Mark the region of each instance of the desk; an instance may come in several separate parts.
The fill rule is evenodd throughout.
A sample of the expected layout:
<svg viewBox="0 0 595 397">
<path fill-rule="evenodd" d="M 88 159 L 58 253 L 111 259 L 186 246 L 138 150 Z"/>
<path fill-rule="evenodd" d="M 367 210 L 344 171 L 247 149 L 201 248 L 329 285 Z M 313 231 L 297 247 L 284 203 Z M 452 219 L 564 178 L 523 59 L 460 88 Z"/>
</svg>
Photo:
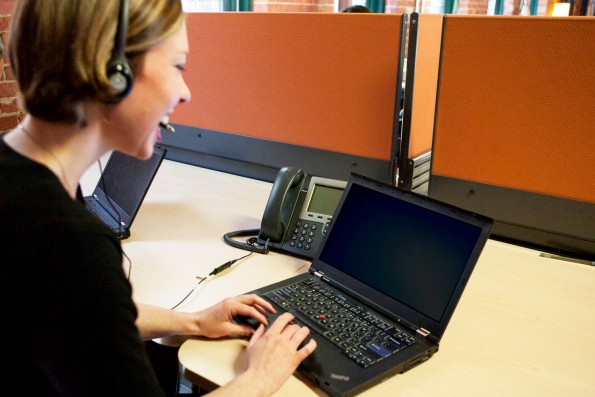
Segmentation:
<svg viewBox="0 0 595 397">
<path fill-rule="evenodd" d="M 562 395 L 595 396 L 595 267 L 540 257 L 537 251 L 489 240 L 441 342 L 440 350 L 427 362 L 404 374 L 395 376 L 365 392 L 360 396 L 480 396 L 557 396 Z M 242 256 L 245 252 L 225 245 L 221 237 L 225 232 L 258 227 L 270 190 L 271 184 L 165 160 L 132 227 L 132 236 L 122 244 L 132 260 L 131 280 L 136 301 L 170 307 L 174 305 L 195 286 L 195 276 L 208 274 L 212 268 L 230 259 Z M 223 297 L 248 291 L 307 270 L 308 262 L 272 252 L 266 256 L 255 254 L 222 273 L 192 295 L 178 310 L 195 310 L 215 303 Z M 206 389 L 226 383 L 242 370 L 245 341 L 232 339 L 214 340 L 190 339 L 183 343 L 178 354 L 186 377 Z M 277 394 L 281 396 L 304 396 L 325 395 L 298 374 L 290 379 Z"/>
<path fill-rule="evenodd" d="M 490 240 L 485 248 L 441 342 L 440 350 L 430 360 L 406 373 L 395 376 L 365 392 L 361 396 L 534 396 L 595 396 L 595 267 L 539 257 L 539 252 Z M 244 342 L 236 340 L 209 341 L 195 339 L 184 342 L 178 354 L 187 378 L 206 388 L 226 383 L 241 370 Z M 278 393 L 283 396 L 306 396 L 321 395 L 320 390 L 310 388 L 309 382 L 293 377 Z"/>
</svg>

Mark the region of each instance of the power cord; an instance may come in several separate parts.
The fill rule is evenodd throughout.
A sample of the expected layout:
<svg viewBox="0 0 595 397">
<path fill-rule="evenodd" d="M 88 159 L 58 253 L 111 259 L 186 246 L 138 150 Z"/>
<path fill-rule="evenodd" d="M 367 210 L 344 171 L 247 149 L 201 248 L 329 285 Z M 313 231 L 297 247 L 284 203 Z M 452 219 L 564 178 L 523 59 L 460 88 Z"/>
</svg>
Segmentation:
<svg viewBox="0 0 595 397">
<path fill-rule="evenodd" d="M 184 302 L 198 287 L 202 283 L 206 280 L 214 277 L 221 272 L 227 269 L 237 262 L 253 254 L 253 251 L 248 254 L 243 256 L 229 261 L 215 268 L 210 272 L 208 276 L 204 277 L 196 276 L 199 281 L 184 298 L 171 308 L 170 310 L 174 310 Z"/>
</svg>

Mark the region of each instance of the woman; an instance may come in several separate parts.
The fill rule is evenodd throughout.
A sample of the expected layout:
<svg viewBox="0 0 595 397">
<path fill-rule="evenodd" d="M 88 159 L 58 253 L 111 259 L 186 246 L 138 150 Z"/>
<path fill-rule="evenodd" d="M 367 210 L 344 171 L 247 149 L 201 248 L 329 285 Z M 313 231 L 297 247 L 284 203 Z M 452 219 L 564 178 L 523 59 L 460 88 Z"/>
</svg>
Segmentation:
<svg viewBox="0 0 595 397">
<path fill-rule="evenodd" d="M 292 324 L 290 314 L 280 316 L 265 333 L 263 325 L 257 330 L 232 322 L 234 314 L 248 315 L 266 323 L 265 311 L 275 311 L 269 303 L 253 294 L 229 299 L 198 313 L 180 313 L 132 302 L 131 289 L 122 268 L 122 253 L 119 241 L 82 206 L 79 179 L 90 166 L 111 149 L 144 159 L 149 158 L 159 134 L 159 123 L 174 111 L 176 105 L 190 101 L 190 93 L 182 75 L 189 51 L 185 25 L 180 0 L 43 0 L 18 0 L 13 19 L 9 43 L 10 62 L 18 82 L 20 105 L 27 113 L 21 125 L 0 138 L 0 244 L 2 259 L 0 266 L 0 337 L 6 345 L 0 357 L 0 380 L 35 395 L 163 396 L 141 341 L 174 334 L 214 337 L 252 334 L 248 347 L 246 369 L 236 379 L 212 393 L 224 395 L 272 395 L 316 347 L 314 340 L 299 348 L 310 331 Z M 117 30 L 125 39 L 125 59 L 118 57 Z"/>
</svg>

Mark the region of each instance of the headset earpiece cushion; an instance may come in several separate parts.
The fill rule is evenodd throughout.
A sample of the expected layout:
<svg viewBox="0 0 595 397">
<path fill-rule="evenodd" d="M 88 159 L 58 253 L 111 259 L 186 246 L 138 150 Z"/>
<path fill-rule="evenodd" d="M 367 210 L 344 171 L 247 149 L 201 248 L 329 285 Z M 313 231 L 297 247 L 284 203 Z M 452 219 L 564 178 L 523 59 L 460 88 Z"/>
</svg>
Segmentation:
<svg viewBox="0 0 595 397">
<path fill-rule="evenodd" d="M 109 62 L 107 70 L 108 78 L 114 91 L 112 96 L 106 102 L 113 103 L 118 102 L 128 95 L 132 88 L 134 80 L 134 77 L 132 69 L 126 59 L 116 59 Z"/>
</svg>

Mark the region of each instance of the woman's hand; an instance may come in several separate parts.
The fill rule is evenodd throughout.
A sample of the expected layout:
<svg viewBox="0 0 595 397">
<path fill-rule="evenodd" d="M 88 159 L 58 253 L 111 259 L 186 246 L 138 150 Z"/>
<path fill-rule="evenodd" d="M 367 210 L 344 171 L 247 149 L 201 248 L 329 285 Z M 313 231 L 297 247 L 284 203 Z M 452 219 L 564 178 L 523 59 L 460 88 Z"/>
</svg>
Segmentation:
<svg viewBox="0 0 595 397">
<path fill-rule="evenodd" d="M 251 386 L 264 395 L 270 395 L 277 391 L 293 373 L 301 362 L 314 351 L 317 345 L 314 339 L 310 339 L 304 346 L 299 348 L 310 333 L 308 328 L 299 326 L 292 323 L 293 315 L 289 313 L 284 313 L 265 331 L 262 325 L 256 330 L 250 341 L 246 352 L 247 360 L 247 371 L 242 375 L 248 375 L 252 382 Z"/>
<path fill-rule="evenodd" d="M 233 320 L 234 315 L 242 315 L 254 318 L 266 326 L 268 325 L 268 320 L 265 312 L 275 313 L 273 306 L 266 300 L 254 294 L 249 294 L 231 298 L 227 298 L 215 305 L 196 313 L 196 320 L 198 328 L 197 334 L 206 337 L 215 338 L 233 335 L 238 336 L 251 336 L 255 331 L 250 327 L 242 324 L 236 324 Z"/>
</svg>

